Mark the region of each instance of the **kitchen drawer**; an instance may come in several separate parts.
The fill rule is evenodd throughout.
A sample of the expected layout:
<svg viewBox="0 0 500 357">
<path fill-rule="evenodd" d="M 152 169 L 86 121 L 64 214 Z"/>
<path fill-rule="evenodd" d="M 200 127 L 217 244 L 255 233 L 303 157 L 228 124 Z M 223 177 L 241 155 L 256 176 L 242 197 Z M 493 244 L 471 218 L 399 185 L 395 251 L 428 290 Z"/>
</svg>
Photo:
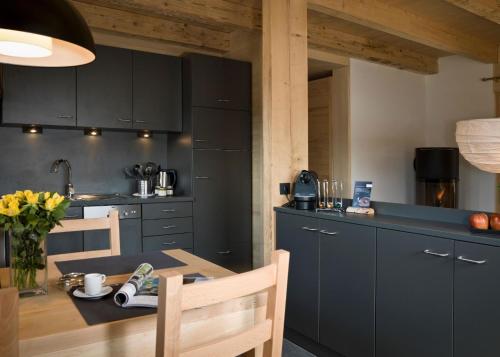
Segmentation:
<svg viewBox="0 0 500 357">
<path fill-rule="evenodd" d="M 143 237 L 149 236 L 184 233 L 188 233 L 193 231 L 192 222 L 192 217 L 188 217 L 186 218 L 174 218 L 170 219 L 148 220 L 143 221 Z"/>
<path fill-rule="evenodd" d="M 193 243 L 193 233 L 183 233 L 181 234 L 174 234 L 157 236 L 145 237 L 143 239 L 143 252 L 152 251 L 174 249 L 192 249 Z"/>
<path fill-rule="evenodd" d="M 192 216 L 192 202 L 177 202 L 175 203 L 165 203 L 143 204 L 142 207 L 142 215 L 143 219 L 158 219 L 167 218 L 188 217 Z"/>
</svg>

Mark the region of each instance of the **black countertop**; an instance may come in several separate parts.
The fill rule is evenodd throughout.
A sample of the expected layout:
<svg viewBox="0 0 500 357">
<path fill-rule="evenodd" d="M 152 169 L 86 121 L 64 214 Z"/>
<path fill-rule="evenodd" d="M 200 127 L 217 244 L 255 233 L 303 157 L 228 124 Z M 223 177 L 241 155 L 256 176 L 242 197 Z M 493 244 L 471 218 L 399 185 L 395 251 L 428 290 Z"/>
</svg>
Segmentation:
<svg viewBox="0 0 500 357">
<path fill-rule="evenodd" d="M 129 195 L 117 195 L 116 197 L 98 200 L 75 200 L 71 201 L 70 207 L 97 206 L 119 205 L 140 204 L 162 203 L 179 202 L 192 202 L 193 198 L 189 196 L 181 196 L 159 197 L 142 198 Z"/>
<path fill-rule="evenodd" d="M 281 207 L 276 207 L 274 211 L 278 212 L 336 221 L 387 229 L 395 230 L 443 238 L 490 245 L 495 246 L 500 246 L 500 235 L 470 233 L 467 224 L 445 222 L 443 221 L 405 217 L 395 215 L 379 214 L 372 216 L 351 213 L 317 212 L 313 211 L 297 210 L 295 208 Z"/>
</svg>

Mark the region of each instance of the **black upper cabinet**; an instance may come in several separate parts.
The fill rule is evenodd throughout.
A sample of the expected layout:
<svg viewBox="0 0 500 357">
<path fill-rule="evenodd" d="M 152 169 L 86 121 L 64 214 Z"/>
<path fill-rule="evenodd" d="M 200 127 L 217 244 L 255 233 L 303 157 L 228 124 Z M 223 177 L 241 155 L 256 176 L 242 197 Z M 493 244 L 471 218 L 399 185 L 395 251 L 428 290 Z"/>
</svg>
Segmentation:
<svg viewBox="0 0 500 357">
<path fill-rule="evenodd" d="M 132 128 L 132 54 L 131 50 L 100 46 L 96 46 L 96 60 L 89 64 L 77 68 L 77 114 L 78 118 L 77 125 L 81 127 L 120 128 Z"/>
<path fill-rule="evenodd" d="M 133 128 L 163 131 L 175 131 L 180 132 L 182 129 L 182 73 L 181 68 L 182 62 L 180 58 L 162 55 L 152 54 L 140 52 L 133 52 Z"/>
<path fill-rule="evenodd" d="M 328 347 L 344 356 L 355 357 L 365 357 L 374 355 L 375 338 L 375 290 L 376 228 L 325 220 L 320 222 L 320 283 L 319 340 L 321 344 Z"/>
<path fill-rule="evenodd" d="M 251 64 L 246 62 L 237 61 L 216 57 L 197 54 L 190 54 L 185 57 L 184 67 L 185 75 L 188 79 L 189 87 L 185 89 L 191 101 L 190 105 L 196 107 L 201 107 L 216 108 L 238 110 L 245 110 L 249 111 L 251 108 Z"/>
<path fill-rule="evenodd" d="M 76 97 L 75 68 L 46 68 L 4 65 L 3 70 L 3 111 L 2 124 L 32 124 L 62 126 L 76 126 Z"/>
<path fill-rule="evenodd" d="M 383 229 L 378 229 L 377 234 L 376 349 L 376 355 L 386 357 L 451 357 L 453 349 L 453 252 L 454 246 L 451 240 Z M 472 353 L 463 356 L 486 356 L 480 354 Z"/>
<path fill-rule="evenodd" d="M 276 226 L 277 248 L 286 250 L 290 252 L 290 257 L 285 320 L 285 326 L 317 342 L 319 337 L 319 322 L 318 318 L 319 310 L 319 301 L 318 297 L 319 291 L 319 221 L 308 217 L 299 216 L 277 213 L 276 218 Z"/>
<path fill-rule="evenodd" d="M 455 262 L 454 290 L 454 357 L 461 357 L 478 356 L 483 357 L 495 357 L 499 355 L 500 347 L 499 331 L 500 330 L 500 248 L 465 242 L 455 242 L 455 254 L 457 258 Z M 468 261 L 460 259 L 468 259 Z"/>
</svg>

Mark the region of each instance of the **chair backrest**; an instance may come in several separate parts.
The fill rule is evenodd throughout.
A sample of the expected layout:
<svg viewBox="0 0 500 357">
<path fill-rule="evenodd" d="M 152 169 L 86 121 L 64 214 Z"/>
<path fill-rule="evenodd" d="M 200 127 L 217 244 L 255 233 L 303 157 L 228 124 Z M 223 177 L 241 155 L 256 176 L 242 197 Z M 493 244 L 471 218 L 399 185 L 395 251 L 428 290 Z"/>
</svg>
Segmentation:
<svg viewBox="0 0 500 357">
<path fill-rule="evenodd" d="M 19 300 L 17 288 L 5 288 L 0 290 L 0 356 L 5 357 L 17 357 L 19 353 L 18 330 L 19 326 L 18 319 L 19 319 L 18 306 Z"/>
<path fill-rule="evenodd" d="M 273 251 L 271 264 L 255 270 L 241 274 L 196 284 L 183 285 L 183 276 L 176 272 L 168 272 L 160 275 L 156 345 L 156 356 L 168 357 L 237 356 L 253 349 L 259 349 L 263 346 L 263 352 L 265 356 L 281 357 L 282 348 L 287 281 L 288 277 L 289 253 L 283 250 Z M 262 293 L 267 290 L 267 305 L 265 319 L 246 330 L 199 345 L 182 350 L 180 344 L 181 320 L 183 311 L 204 307 L 229 301 L 250 295 Z"/>
<path fill-rule="evenodd" d="M 47 257 L 49 268 L 49 274 L 54 262 L 64 260 L 72 260 L 119 255 L 120 255 L 120 241 L 119 218 L 119 214 L 117 210 L 110 210 L 109 217 L 103 218 L 82 219 L 66 220 L 61 221 L 62 226 L 57 226 L 49 233 L 61 233 L 85 231 L 98 230 L 109 230 L 110 249 L 91 251 L 50 255 Z"/>
</svg>

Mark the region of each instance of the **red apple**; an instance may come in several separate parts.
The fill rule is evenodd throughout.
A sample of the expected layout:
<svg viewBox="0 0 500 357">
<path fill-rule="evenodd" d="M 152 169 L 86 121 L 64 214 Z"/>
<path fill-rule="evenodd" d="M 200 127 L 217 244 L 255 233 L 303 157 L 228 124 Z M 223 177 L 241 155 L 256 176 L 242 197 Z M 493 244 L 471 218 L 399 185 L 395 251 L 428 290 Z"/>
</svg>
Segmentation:
<svg viewBox="0 0 500 357">
<path fill-rule="evenodd" d="M 474 213 L 476 214 L 472 214 L 469 218 L 469 222 L 471 226 L 472 227 L 476 229 L 482 229 L 487 230 L 489 227 L 489 216 L 484 213 Z"/>
<path fill-rule="evenodd" d="M 493 230 L 500 230 L 500 214 L 492 214 L 490 217 L 490 225 Z"/>
</svg>

